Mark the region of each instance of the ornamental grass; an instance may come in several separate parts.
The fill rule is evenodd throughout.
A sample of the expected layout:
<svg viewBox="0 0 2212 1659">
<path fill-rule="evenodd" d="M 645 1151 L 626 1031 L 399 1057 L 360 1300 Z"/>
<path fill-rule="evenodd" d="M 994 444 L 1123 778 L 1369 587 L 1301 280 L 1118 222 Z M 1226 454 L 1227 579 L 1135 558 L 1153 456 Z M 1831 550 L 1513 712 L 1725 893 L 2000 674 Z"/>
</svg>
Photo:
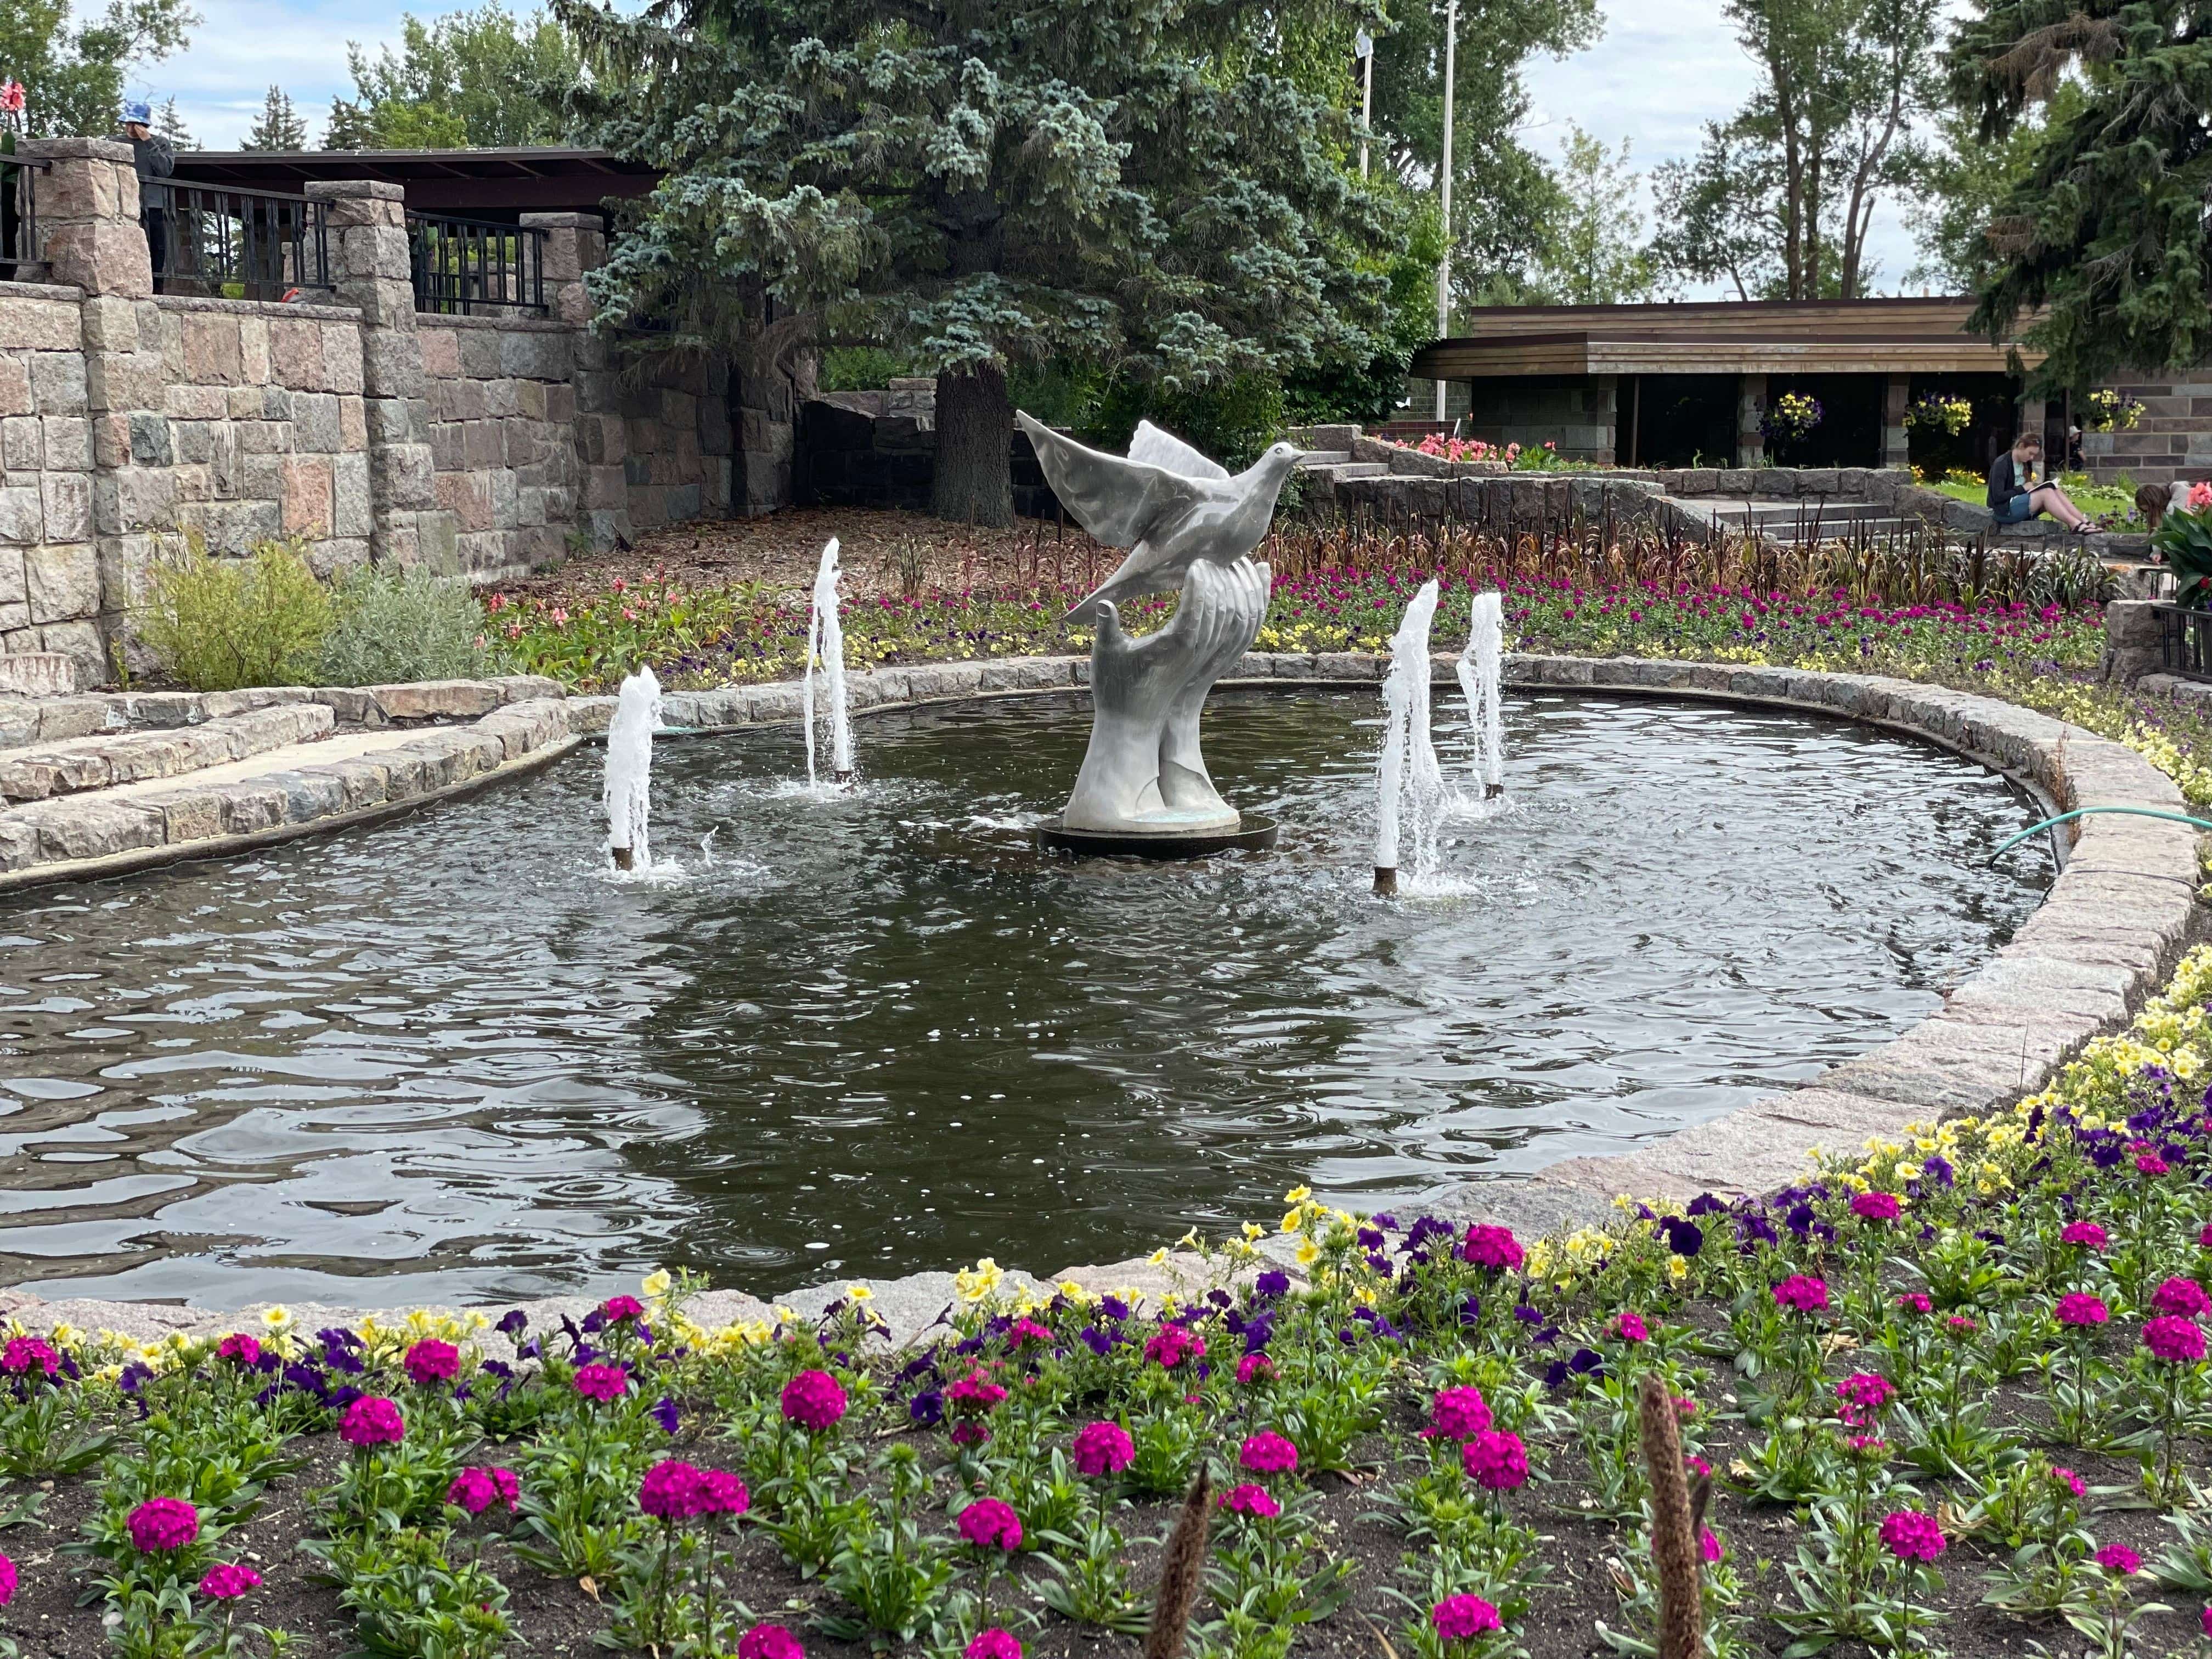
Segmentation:
<svg viewBox="0 0 2212 1659">
<path fill-rule="evenodd" d="M 1823 1650 L 2179 1652 L 2200 1638 L 2212 1589 L 2212 948 L 2199 948 L 2125 1033 L 2094 1042 L 2045 1090 L 1996 1116 L 1920 1124 L 1816 1157 L 1798 1184 L 1764 1197 L 1620 1203 L 1611 1224 L 1548 1237 L 1419 1212 L 1355 1217 L 1294 1190 L 1279 1224 L 1197 1248 L 1182 1291 L 1157 1303 L 1070 1284 L 1023 1294 L 990 1262 L 963 1274 L 936 1327 L 896 1351 L 860 1291 L 809 1322 L 788 1314 L 711 1330 L 686 1316 L 696 1283 L 661 1273 L 578 1322 L 422 1316 L 309 1333 L 281 1310 L 222 1338 L 137 1345 L 110 1335 L 13 1328 L 0 1352 L 0 1629 L 33 1654 L 538 1654 L 584 1649 L 770 1659 L 892 1651 L 942 1659 L 1137 1652 L 1164 1573 L 1177 1603 L 1166 1650 L 1206 1656 L 1381 1651 L 1437 1659 L 1653 1652 L 1659 1614 L 1646 1448 L 1664 1444 L 1696 1491 L 1697 1595 L 1712 1655 Z"/>
</svg>

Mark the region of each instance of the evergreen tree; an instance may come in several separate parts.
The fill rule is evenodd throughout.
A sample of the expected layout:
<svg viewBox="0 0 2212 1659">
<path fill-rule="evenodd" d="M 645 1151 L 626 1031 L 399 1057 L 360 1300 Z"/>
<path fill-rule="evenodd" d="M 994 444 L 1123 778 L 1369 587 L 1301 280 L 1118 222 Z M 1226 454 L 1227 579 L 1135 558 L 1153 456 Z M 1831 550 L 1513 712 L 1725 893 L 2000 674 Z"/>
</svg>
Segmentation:
<svg viewBox="0 0 2212 1659">
<path fill-rule="evenodd" d="M 593 280 L 603 319 L 675 319 L 671 346 L 716 339 L 772 359 L 805 344 L 890 344 L 937 376 L 935 512 L 951 520 L 1009 522 L 1010 365 L 1081 363 L 1178 398 L 1332 363 L 1366 366 L 1386 343 L 1387 259 L 1404 217 L 1352 174 L 1346 105 L 1304 90 L 1283 52 L 1304 15 L 1245 0 L 1162 6 L 1151 0 L 906 0 L 893 21 L 871 0 L 789 0 L 772 9 L 709 0 L 629 19 L 577 0 L 555 0 L 561 16 L 583 39 L 596 74 L 581 102 L 610 148 L 663 166 L 667 175 Z"/>
<path fill-rule="evenodd" d="M 179 152 L 202 148 L 185 123 L 173 96 L 155 109 L 154 129 L 170 142 L 173 151 Z"/>
<path fill-rule="evenodd" d="M 1984 0 L 1955 36 L 1950 62 L 1953 88 L 1987 146 L 2008 145 L 2023 125 L 2043 125 L 2029 162 L 1990 207 L 1984 244 L 1991 259 L 1978 284 L 1973 326 L 1999 338 L 2031 313 L 2020 338 L 2049 354 L 2034 380 L 2042 388 L 2084 388 L 2121 370 L 2193 367 L 2212 352 L 2212 292 L 2207 289 L 2212 236 L 2204 208 L 2212 185 L 2212 39 L 2197 9 L 2182 0 L 2086 0 L 2056 7 L 2047 0 Z"/>
<path fill-rule="evenodd" d="M 279 86 L 270 86 L 262 112 L 254 122 L 240 148 L 248 150 L 293 153 L 305 150 L 310 146 L 307 125 L 297 112 L 292 100 Z"/>
</svg>

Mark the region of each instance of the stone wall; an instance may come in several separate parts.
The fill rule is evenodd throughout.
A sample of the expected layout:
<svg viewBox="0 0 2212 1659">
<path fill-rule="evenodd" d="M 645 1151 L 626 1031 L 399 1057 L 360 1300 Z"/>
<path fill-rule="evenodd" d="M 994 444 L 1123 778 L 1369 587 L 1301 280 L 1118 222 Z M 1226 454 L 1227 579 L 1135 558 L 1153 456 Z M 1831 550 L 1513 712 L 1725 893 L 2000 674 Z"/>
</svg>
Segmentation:
<svg viewBox="0 0 2212 1659">
<path fill-rule="evenodd" d="M 2134 428 L 2083 433 L 2084 459 L 2091 474 L 2099 483 L 2112 483 L 2124 471 L 2137 485 L 2212 477 L 2212 368 L 2191 376 L 2166 375 L 2122 380 L 2116 387 L 2123 399 L 2140 401 L 2145 407 Z"/>
<path fill-rule="evenodd" d="M 730 417 L 731 365 L 705 354 L 656 356 L 625 368 L 592 330 L 584 276 L 605 258 L 600 221 L 585 214 L 524 215 L 523 222 L 544 233 L 547 313 L 453 317 L 415 312 L 404 206 L 398 186 L 362 180 L 311 184 L 308 196 L 326 204 L 334 292 L 323 301 L 283 304 L 155 295 L 127 145 L 63 138 L 24 146 L 51 164 L 39 187 L 44 282 L 0 284 L 0 653 L 64 652 L 88 685 L 108 677 L 118 646 L 145 665 L 128 623 L 153 566 L 197 538 L 216 554 L 240 553 L 272 537 L 298 537 L 324 575 L 367 565 L 421 566 L 481 582 L 509 580 L 583 546 L 686 517 L 768 510 L 789 500 L 793 399 L 749 414 L 742 436 Z M 772 374 L 752 394 L 774 404 Z"/>
</svg>

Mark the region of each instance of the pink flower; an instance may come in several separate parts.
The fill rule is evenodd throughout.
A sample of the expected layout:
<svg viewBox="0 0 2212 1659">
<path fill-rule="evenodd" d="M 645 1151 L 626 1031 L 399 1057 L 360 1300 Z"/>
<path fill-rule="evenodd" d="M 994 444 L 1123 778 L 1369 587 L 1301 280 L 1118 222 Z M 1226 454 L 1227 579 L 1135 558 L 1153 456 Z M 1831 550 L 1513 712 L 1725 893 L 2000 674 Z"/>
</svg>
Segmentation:
<svg viewBox="0 0 2212 1659">
<path fill-rule="evenodd" d="M 738 1650 L 739 1659 L 804 1659 L 804 1650 L 799 1640 L 784 1626 L 763 1623 L 753 1626 L 740 1637 Z"/>
<path fill-rule="evenodd" d="M 1284 1436 L 1273 1431 L 1263 1431 L 1244 1439 L 1240 1448 L 1240 1466 L 1249 1472 L 1264 1474 L 1294 1473 L 1297 1467 L 1298 1455 L 1295 1444 Z"/>
<path fill-rule="evenodd" d="M 2062 1243 L 2097 1250 L 2105 1249 L 2108 1241 L 2106 1231 L 2098 1224 L 2087 1221 L 2077 1221 L 2069 1224 L 2063 1229 L 2060 1237 Z"/>
<path fill-rule="evenodd" d="M 2094 1559 L 2098 1565 L 2118 1576 L 2130 1576 L 2140 1570 L 2142 1559 L 2138 1553 L 2122 1544 L 2114 1543 L 2105 1546 L 2096 1551 Z"/>
<path fill-rule="evenodd" d="M 1503 1629 L 1499 1610 L 1491 1602 L 1474 1594 L 1463 1594 L 1447 1598 L 1432 1606 L 1431 1622 L 1438 1636 L 1448 1642 L 1469 1640 L 1479 1635 Z"/>
<path fill-rule="evenodd" d="M 1207 1350 L 1204 1341 L 1181 1325 L 1166 1324 L 1146 1343 L 1145 1352 L 1147 1359 L 1168 1370 L 1174 1370 L 1188 1359 L 1202 1358 Z"/>
<path fill-rule="evenodd" d="M 2212 1299 L 2195 1280 L 2173 1276 L 2163 1281 L 2154 1293 L 2151 1304 L 2157 1312 L 2186 1317 L 2197 1317 L 2212 1310 Z"/>
<path fill-rule="evenodd" d="M 1249 1483 L 1236 1486 L 1218 1499 L 1219 1507 L 1231 1513 L 1261 1519 L 1271 1519 L 1281 1515 L 1281 1505 L 1264 1487 Z"/>
<path fill-rule="evenodd" d="M 257 1571 L 242 1564 L 217 1564 L 205 1573 L 198 1585 L 198 1593 L 204 1597 L 219 1601 L 238 1598 L 261 1586 L 263 1581 Z"/>
<path fill-rule="evenodd" d="M 403 1363 L 411 1381 L 422 1387 L 436 1382 L 450 1380 L 458 1375 L 459 1365 L 459 1350 L 454 1345 L 437 1340 L 426 1339 L 416 1342 L 408 1350 Z"/>
<path fill-rule="evenodd" d="M 1714 1564 L 1722 1560 L 1723 1553 L 1720 1540 L 1710 1528 L 1700 1528 L 1699 1546 L 1702 1559 L 1708 1564 Z"/>
<path fill-rule="evenodd" d="M 58 1373 L 60 1364 L 60 1356 L 51 1345 L 39 1338 L 20 1337 L 9 1340 L 0 1352 L 0 1370 L 13 1376 L 22 1376 L 34 1370 L 50 1378 Z"/>
<path fill-rule="evenodd" d="M 27 106 L 27 93 L 23 83 L 12 78 L 0 83 L 0 113 L 21 114 Z"/>
<path fill-rule="evenodd" d="M 945 1391 L 957 1409 L 963 1409 L 975 1415 L 985 1414 L 1006 1398 L 1008 1390 L 989 1380 L 980 1368 L 972 1368 L 967 1376 L 954 1383 Z"/>
<path fill-rule="evenodd" d="M 2209 1604 L 2201 1613 L 2200 1624 L 2203 1631 L 2208 1638 L 2212 1638 L 2212 1604 Z"/>
<path fill-rule="evenodd" d="M 643 1475 L 639 1492 L 639 1505 L 645 1514 L 665 1521 L 687 1519 L 699 1512 L 702 1480 L 701 1470 L 689 1462 L 671 1459 L 654 1463 Z"/>
<path fill-rule="evenodd" d="M 2135 1161 L 2137 1171 L 2147 1176 L 2162 1176 L 2169 1172 L 2170 1166 L 2164 1159 L 2152 1153 L 2144 1153 L 2138 1156 Z"/>
<path fill-rule="evenodd" d="M 1791 1275 L 1772 1287 L 1773 1299 L 1778 1306 L 1804 1313 L 1826 1310 L 1830 1305 L 1827 1288 L 1823 1279 L 1806 1275 Z"/>
<path fill-rule="evenodd" d="M 589 1400 L 605 1402 L 623 1397 L 629 1389 L 626 1369 L 619 1364 L 593 1364 L 580 1367 L 574 1374 L 573 1386 L 578 1394 Z"/>
<path fill-rule="evenodd" d="M 1899 1201 L 1895 1195 L 1881 1192 L 1868 1192 L 1855 1194 L 1850 1204 L 1853 1213 L 1863 1220 L 1872 1223 L 1885 1223 L 1896 1219 L 1902 1209 Z"/>
<path fill-rule="evenodd" d="M 1897 1305 L 1906 1312 L 1924 1315 L 1932 1311 L 1932 1302 L 1925 1293 L 1911 1292 L 1900 1295 L 1897 1299 Z"/>
<path fill-rule="evenodd" d="M 234 1362 L 243 1367 L 251 1368 L 257 1364 L 260 1358 L 261 1346 L 256 1338 L 248 1334 L 235 1333 L 224 1337 L 217 1346 L 218 1358 Z"/>
<path fill-rule="evenodd" d="M 1613 1325 L 1614 1333 L 1623 1340 L 1634 1345 L 1648 1341 L 1650 1334 L 1647 1324 L 1640 1315 L 1632 1311 L 1624 1311 L 1616 1317 Z"/>
<path fill-rule="evenodd" d="M 979 1549 L 994 1548 L 1010 1552 L 1019 1547 L 1024 1535 L 1020 1519 L 1012 1506 L 995 1498 L 981 1498 L 961 1510 L 956 1524 L 963 1538 Z"/>
<path fill-rule="evenodd" d="M 1476 1224 L 1468 1227 L 1459 1252 L 1462 1260 L 1494 1273 L 1518 1271 L 1525 1261 L 1525 1252 L 1509 1227 Z"/>
<path fill-rule="evenodd" d="M 376 1445 L 398 1443 L 404 1437 L 405 1427 L 404 1417 L 395 1401 L 382 1396 L 365 1396 L 352 1402 L 344 1413 L 339 1429 L 340 1438 L 348 1444 L 364 1449 Z"/>
<path fill-rule="evenodd" d="M 836 1425 L 846 1413 L 848 1403 L 846 1392 L 833 1376 L 818 1369 L 799 1371 L 785 1386 L 781 1394 L 781 1411 L 785 1419 L 811 1432 L 823 1432 Z"/>
<path fill-rule="evenodd" d="M 2171 1363 L 2194 1363 L 2206 1357 L 2206 1339 L 2203 1329 L 2191 1320 L 2171 1316 L 2158 1316 L 2147 1320 L 2142 1335 L 2142 1344 L 2156 1358 Z"/>
<path fill-rule="evenodd" d="M 1529 1473 L 1524 1445 L 1517 1435 L 1506 1431 L 1486 1431 L 1477 1434 L 1462 1447 L 1462 1460 L 1466 1474 L 1482 1487 L 1495 1492 L 1524 1486 Z"/>
<path fill-rule="evenodd" d="M 638 1320 L 644 1313 L 643 1304 L 636 1297 L 627 1295 L 619 1295 L 610 1298 L 602 1305 L 601 1313 L 606 1323 L 616 1324 Z"/>
<path fill-rule="evenodd" d="M 2197 1243 L 2200 1249 L 2212 1249 L 2212 1223 L 2209 1223 L 2201 1229 L 2197 1237 Z"/>
<path fill-rule="evenodd" d="M 1276 1369 L 1270 1357 L 1262 1352 L 1244 1354 L 1239 1361 L 1235 1373 L 1239 1384 L 1252 1385 L 1273 1380 L 1276 1375 Z"/>
<path fill-rule="evenodd" d="M 962 1418 L 952 1425 L 950 1437 L 956 1445 L 965 1447 L 986 1443 L 993 1437 L 991 1430 L 981 1422 L 971 1418 Z"/>
<path fill-rule="evenodd" d="M 512 1510 L 519 1499 L 519 1482 L 513 1472 L 503 1468 L 474 1467 L 463 1469 L 449 1485 L 445 1502 L 477 1516 L 497 1503 Z"/>
<path fill-rule="evenodd" d="M 1009 1632 L 997 1626 L 981 1631 L 963 1649 L 963 1659 L 1022 1659 L 1023 1649 L 1020 1641 Z"/>
<path fill-rule="evenodd" d="M 2075 1327 L 2088 1327 L 2107 1322 L 2110 1312 L 2102 1300 L 2087 1293 L 2070 1292 L 2060 1297 L 2055 1310 L 2055 1316 L 2060 1324 Z"/>
<path fill-rule="evenodd" d="M 700 1514 L 738 1516 L 748 1512 L 750 1506 L 750 1493 L 744 1481 L 727 1471 L 708 1468 L 702 1472 L 698 1510 Z"/>
<path fill-rule="evenodd" d="M 18 1571 L 13 1561 L 3 1553 L 0 1553 L 0 1607 L 4 1607 L 12 1601 L 18 1585 Z"/>
<path fill-rule="evenodd" d="M 2054 1466 L 2051 1471 L 2051 1477 L 2067 1486 L 2073 1497 L 2078 1499 L 2086 1494 L 2086 1485 L 2081 1477 L 2069 1468 Z"/>
<path fill-rule="evenodd" d="M 134 1547 L 143 1553 L 173 1552 L 192 1542 L 200 1532 L 198 1510 L 189 1502 L 168 1497 L 157 1497 L 143 1502 L 130 1512 L 126 1523 Z"/>
<path fill-rule="evenodd" d="M 1420 1431 L 1424 1436 L 1462 1442 L 1492 1427 L 1492 1413 L 1480 1390 L 1474 1386 L 1458 1386 L 1437 1390 L 1432 1399 L 1431 1425 Z"/>
<path fill-rule="evenodd" d="M 1894 1395 L 1894 1389 L 1885 1377 L 1875 1373 L 1855 1373 L 1836 1385 L 1834 1392 L 1841 1403 L 1839 1414 L 1844 1423 L 1856 1426 L 1873 1423 Z"/>
<path fill-rule="evenodd" d="M 1075 1434 L 1073 1447 L 1074 1464 L 1079 1473 L 1088 1477 L 1117 1474 L 1133 1460 L 1134 1449 L 1132 1437 L 1118 1423 L 1103 1420 L 1091 1423 Z"/>
<path fill-rule="evenodd" d="M 1936 1521 L 1924 1513 L 1909 1510 L 1893 1512 L 1881 1523 L 1880 1538 L 1893 1556 L 1901 1560 L 1932 1560 L 1944 1553 L 1948 1542 Z"/>
</svg>

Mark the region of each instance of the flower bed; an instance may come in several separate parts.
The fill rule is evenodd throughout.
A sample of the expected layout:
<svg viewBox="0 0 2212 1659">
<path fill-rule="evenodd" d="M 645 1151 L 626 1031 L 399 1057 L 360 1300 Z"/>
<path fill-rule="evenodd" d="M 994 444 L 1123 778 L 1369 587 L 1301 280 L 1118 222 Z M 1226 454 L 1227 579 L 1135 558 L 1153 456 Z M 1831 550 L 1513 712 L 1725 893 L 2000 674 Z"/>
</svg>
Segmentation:
<svg viewBox="0 0 2212 1659">
<path fill-rule="evenodd" d="M 961 1275 L 944 1325 L 915 1351 L 887 1352 L 861 1291 L 823 1316 L 703 1331 L 684 1315 L 691 1285 L 660 1273 L 578 1324 L 416 1318 L 307 1334 L 279 1311 L 221 1340 L 140 1346 L 66 1330 L 13 1333 L 0 1352 L 3 1624 L 49 1654 L 267 1652 L 279 1626 L 320 1652 L 545 1654 L 593 1639 L 632 1650 L 775 1659 L 884 1648 L 988 1659 L 1133 1647 L 1161 1582 L 1193 1597 L 1192 1652 L 1389 1651 L 1438 1659 L 1649 1651 L 1656 1608 L 1636 1398 L 1654 1378 L 1705 1504 L 1698 1547 L 1713 1653 L 1829 1644 L 1994 1655 L 2069 1625 L 2099 1653 L 2181 1647 L 2212 1587 L 2212 1523 L 2197 1515 L 2212 1423 L 2203 1321 L 2212 1311 L 2210 951 L 2197 951 L 2125 1035 L 2098 1041 L 2047 1090 L 1999 1117 L 1930 1125 L 1837 1158 L 1766 1200 L 1623 1206 L 1613 1225 L 1542 1240 L 1420 1214 L 1352 1218 L 1294 1190 L 1279 1224 L 1206 1246 L 1206 1276 L 1163 1307 L 1079 1289 L 1018 1297 L 992 1262 Z M 1211 1544 L 1170 1533 L 1200 1474 Z"/>
</svg>

